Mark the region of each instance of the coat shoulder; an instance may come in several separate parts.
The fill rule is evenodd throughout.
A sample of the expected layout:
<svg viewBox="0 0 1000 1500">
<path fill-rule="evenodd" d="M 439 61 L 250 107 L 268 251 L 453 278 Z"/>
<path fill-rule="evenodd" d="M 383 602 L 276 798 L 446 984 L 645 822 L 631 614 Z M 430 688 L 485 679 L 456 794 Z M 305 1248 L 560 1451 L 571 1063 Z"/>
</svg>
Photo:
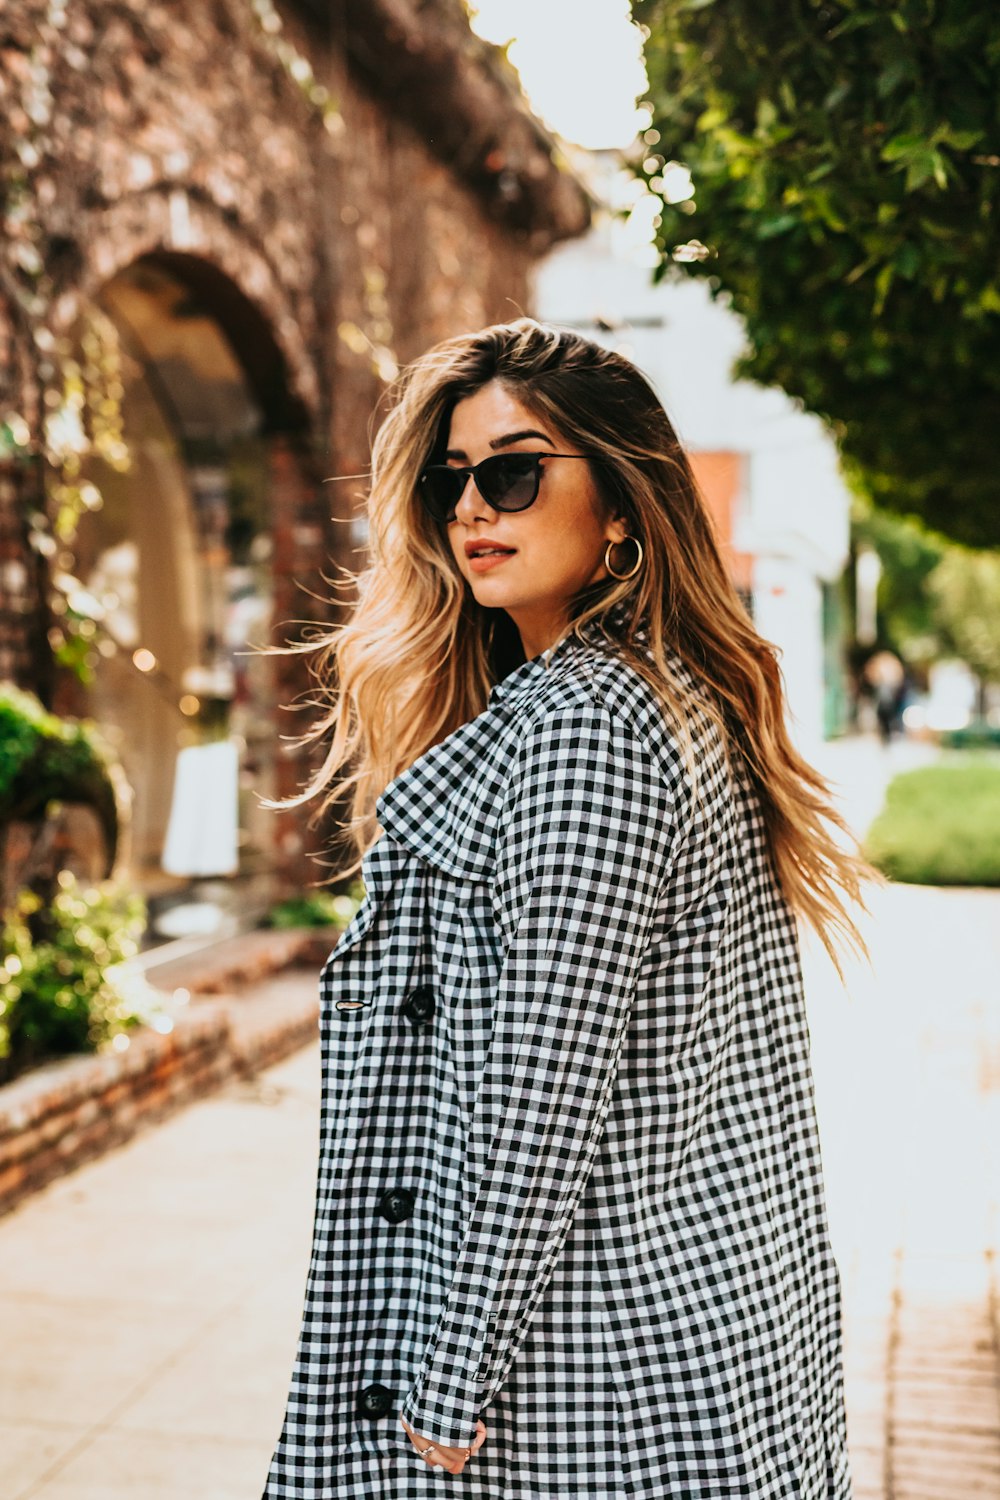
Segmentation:
<svg viewBox="0 0 1000 1500">
<path fill-rule="evenodd" d="M 684 801 L 686 778 L 681 747 L 655 694 L 643 676 L 622 659 L 590 645 L 571 650 L 547 669 L 539 659 L 513 692 L 492 701 L 484 711 L 423 754 L 388 786 L 377 803 L 377 817 L 385 835 L 423 860 L 462 880 L 488 881 L 495 864 L 498 832 L 528 741 L 557 749 L 571 745 L 577 731 L 595 731 L 606 725 L 608 754 L 626 752 L 644 761 L 635 771 L 654 775 Z"/>
<path fill-rule="evenodd" d="M 588 645 L 568 657 L 550 687 L 537 693 L 529 708 L 535 716 L 556 719 L 573 703 L 595 703 L 633 742 L 635 753 L 648 755 L 666 780 L 680 784 L 685 779 L 681 715 L 699 753 L 719 737 L 704 703 L 704 692 L 680 657 L 671 653 L 670 664 L 677 689 L 677 708 L 671 710 L 644 676 L 626 658 L 606 649 Z"/>
</svg>

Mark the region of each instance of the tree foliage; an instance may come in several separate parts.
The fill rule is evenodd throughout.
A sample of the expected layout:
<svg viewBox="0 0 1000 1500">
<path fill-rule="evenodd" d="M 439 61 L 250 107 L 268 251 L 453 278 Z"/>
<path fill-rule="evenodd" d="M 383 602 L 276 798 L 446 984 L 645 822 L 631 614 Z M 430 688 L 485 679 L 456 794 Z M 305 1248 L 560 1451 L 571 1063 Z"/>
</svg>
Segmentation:
<svg viewBox="0 0 1000 1500">
<path fill-rule="evenodd" d="M 782 388 L 832 424 L 849 475 L 863 494 L 888 508 L 921 516 L 932 528 L 972 546 L 1000 544 L 1000 505 L 997 493 L 997 432 L 1000 415 L 1000 31 L 993 6 L 970 0 L 631 0 L 635 19 L 645 27 L 652 126 L 646 137 L 651 153 L 637 169 L 664 201 L 656 240 L 661 258 L 656 276 L 706 276 L 714 296 L 726 295 L 747 324 L 748 346 L 734 373 Z M 683 178 L 670 161 L 690 169 L 694 193 L 674 188 Z"/>
<path fill-rule="evenodd" d="M 977 552 L 962 548 L 950 548 L 929 576 L 928 583 L 936 614 L 954 650 L 983 681 L 1000 683 L 1000 551 Z"/>
</svg>

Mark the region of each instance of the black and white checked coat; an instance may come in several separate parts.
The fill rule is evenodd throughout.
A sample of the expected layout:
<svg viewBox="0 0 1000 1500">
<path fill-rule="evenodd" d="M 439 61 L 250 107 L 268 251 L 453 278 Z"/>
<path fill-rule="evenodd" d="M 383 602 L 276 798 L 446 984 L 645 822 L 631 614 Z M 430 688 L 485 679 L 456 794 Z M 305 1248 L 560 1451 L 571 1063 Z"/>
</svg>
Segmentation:
<svg viewBox="0 0 1000 1500">
<path fill-rule="evenodd" d="M 699 709 L 692 717 L 702 789 L 696 806 L 679 747 L 646 683 L 594 635 L 525 662 L 494 688 L 486 710 L 424 755 L 386 789 L 377 808 L 382 834 L 362 865 L 367 898 L 322 970 L 321 985 L 322 1109 L 313 1249 L 287 1408 L 263 1500 L 406 1500 L 450 1494 L 493 1500 L 710 1500 L 851 1500 L 842 1379 L 840 1280 L 829 1238 L 795 922 L 772 873 L 759 806 L 742 770 L 730 771 L 719 737 Z M 401 1411 L 420 1435 L 468 1446 L 481 1415 L 490 1436 L 459 1477 L 426 1466 L 399 1424 Z M 698 691 L 678 657 L 674 670 Z"/>
</svg>

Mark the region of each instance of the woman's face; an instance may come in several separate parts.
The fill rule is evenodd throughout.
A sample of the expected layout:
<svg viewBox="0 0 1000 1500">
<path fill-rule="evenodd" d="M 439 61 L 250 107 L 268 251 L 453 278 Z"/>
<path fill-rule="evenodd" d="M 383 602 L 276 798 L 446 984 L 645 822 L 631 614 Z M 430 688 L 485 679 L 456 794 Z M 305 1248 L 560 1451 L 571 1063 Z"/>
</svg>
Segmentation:
<svg viewBox="0 0 1000 1500">
<path fill-rule="evenodd" d="M 485 607 L 503 609 L 518 627 L 527 660 L 548 648 L 565 628 L 569 599 L 584 586 L 609 577 L 603 558 L 609 541 L 622 542 L 628 531 L 622 518 L 604 519 L 602 504 L 588 463 L 577 458 L 554 456 L 543 461 L 538 496 L 525 511 L 507 513 L 491 508 L 470 476 L 446 531 L 453 555 L 477 602 Z M 455 405 L 450 424 L 445 462 L 457 467 L 472 466 L 495 454 L 522 453 L 573 455 L 581 450 L 561 437 L 496 380 Z M 466 551 L 475 542 L 491 542 L 513 550 L 501 557 L 478 563 Z"/>
</svg>

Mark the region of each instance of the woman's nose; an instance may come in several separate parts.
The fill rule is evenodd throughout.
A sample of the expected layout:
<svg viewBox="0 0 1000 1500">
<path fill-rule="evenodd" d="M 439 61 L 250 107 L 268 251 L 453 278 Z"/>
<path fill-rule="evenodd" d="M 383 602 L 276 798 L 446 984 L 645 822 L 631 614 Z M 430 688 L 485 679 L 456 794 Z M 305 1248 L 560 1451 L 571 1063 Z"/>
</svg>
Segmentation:
<svg viewBox="0 0 1000 1500">
<path fill-rule="evenodd" d="M 492 518 L 496 513 L 484 498 L 476 485 L 474 476 L 469 474 L 465 486 L 455 506 L 455 518 L 467 524 L 486 514 Z"/>
</svg>

